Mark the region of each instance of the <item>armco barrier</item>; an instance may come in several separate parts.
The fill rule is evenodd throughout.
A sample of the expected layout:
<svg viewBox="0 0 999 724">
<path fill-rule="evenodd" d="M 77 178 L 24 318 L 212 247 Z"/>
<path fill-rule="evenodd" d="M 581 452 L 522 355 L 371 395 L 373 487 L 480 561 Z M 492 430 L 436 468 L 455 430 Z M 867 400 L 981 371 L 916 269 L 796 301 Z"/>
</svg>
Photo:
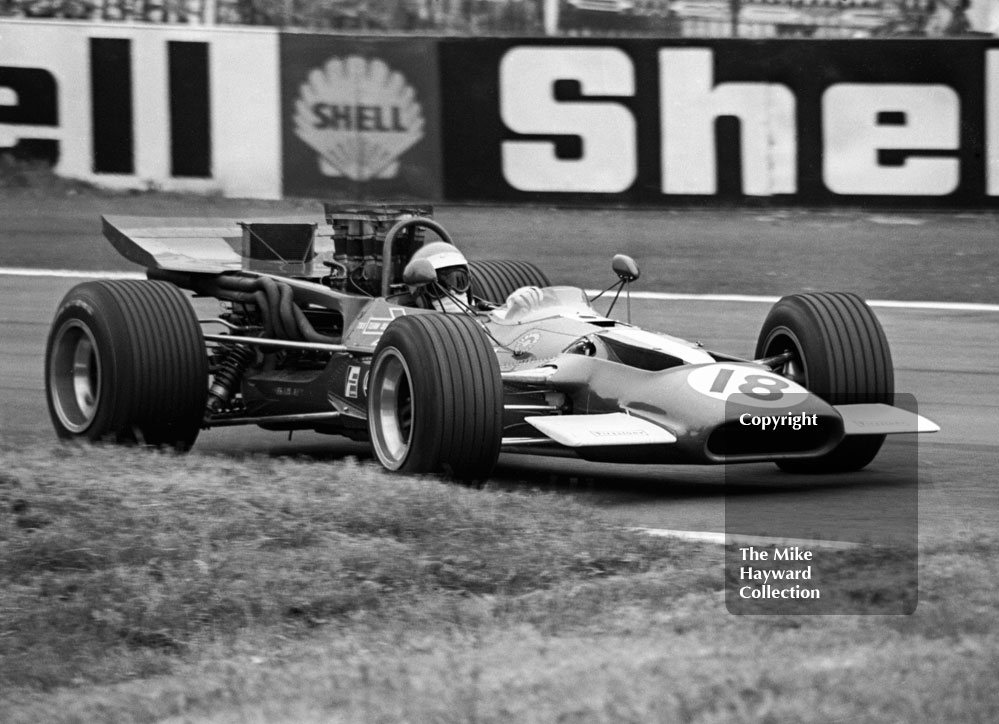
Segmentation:
<svg viewBox="0 0 999 724">
<path fill-rule="evenodd" d="M 999 197 L 999 42 L 984 40 L 741 41 L 715 40 L 357 37 L 260 29 L 0 20 L 0 149 L 57 160 L 59 173 L 113 186 L 218 191 L 231 196 L 277 197 L 283 194 L 334 198 L 672 205 L 761 201 L 783 204 L 995 208 Z"/>
</svg>

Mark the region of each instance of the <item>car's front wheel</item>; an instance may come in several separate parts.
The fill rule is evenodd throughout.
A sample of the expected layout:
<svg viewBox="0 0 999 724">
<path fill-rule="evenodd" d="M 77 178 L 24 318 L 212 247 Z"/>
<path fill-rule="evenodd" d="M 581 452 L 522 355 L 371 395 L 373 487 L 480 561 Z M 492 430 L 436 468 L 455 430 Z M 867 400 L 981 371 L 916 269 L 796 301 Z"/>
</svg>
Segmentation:
<svg viewBox="0 0 999 724">
<path fill-rule="evenodd" d="M 414 473 L 445 473 L 466 482 L 483 481 L 489 477 L 498 457 L 502 435 L 503 391 L 497 359 L 491 345 L 477 322 L 467 316 L 453 315 L 420 314 L 401 317 L 391 322 L 375 349 L 368 385 L 368 427 L 375 455 L 384 467 L 390 470 Z"/>
<path fill-rule="evenodd" d="M 195 313 L 177 286 L 157 281 L 117 280 L 87 282 L 73 287 L 60 304 L 48 338 L 45 362 L 46 393 L 50 417 L 60 438 L 127 443 L 137 442 L 186 450 L 193 444 L 201 428 L 206 402 L 208 374 L 204 341 Z"/>
<path fill-rule="evenodd" d="M 776 371 L 803 386 L 832 405 L 858 403 L 894 403 L 894 373 L 890 349 L 882 327 L 870 307 L 858 296 L 852 293 L 826 292 L 785 296 L 774 305 L 763 324 L 756 347 L 755 358 L 760 359 L 787 354 L 787 358 Z M 810 473 L 858 471 L 871 462 L 883 445 L 884 435 L 849 436 L 828 454 L 815 459 L 782 461 L 777 464 L 785 471 Z"/>
</svg>

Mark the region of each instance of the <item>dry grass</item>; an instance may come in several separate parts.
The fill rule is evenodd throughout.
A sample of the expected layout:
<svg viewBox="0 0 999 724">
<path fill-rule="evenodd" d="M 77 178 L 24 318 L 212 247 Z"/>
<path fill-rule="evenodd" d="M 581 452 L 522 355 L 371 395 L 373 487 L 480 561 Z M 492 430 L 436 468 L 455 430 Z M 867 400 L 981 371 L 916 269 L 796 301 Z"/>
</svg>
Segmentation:
<svg viewBox="0 0 999 724">
<path fill-rule="evenodd" d="M 590 512 L 565 510 L 564 500 L 507 493 L 482 494 L 433 480 L 403 480 L 355 463 L 336 465 L 290 460 L 183 457 L 147 451 L 58 447 L 6 454 L 0 489 L 5 524 L 0 533 L 0 557 L 6 588 L 2 595 L 4 656 L 0 668 L 0 685 L 46 689 L 70 683 L 86 670 L 88 680 L 113 681 L 141 664 L 141 675 L 167 670 L 173 659 L 201 645 L 227 640 L 248 630 L 272 629 L 291 635 L 358 614 L 404 610 L 422 596 L 495 596 L 510 599 L 570 581 L 647 571 L 678 556 L 665 541 L 641 539 L 599 523 Z"/>
<path fill-rule="evenodd" d="M 150 451 L 41 446 L 0 452 L 0 716 L 6 722 L 649 722 L 978 722 L 999 720 L 993 676 L 999 667 L 994 536 L 922 551 L 920 604 L 913 616 L 730 616 L 724 605 L 722 550 L 622 531 L 562 496 L 472 490 L 441 482 L 388 476 L 368 465 L 284 459 L 178 456 Z"/>
</svg>

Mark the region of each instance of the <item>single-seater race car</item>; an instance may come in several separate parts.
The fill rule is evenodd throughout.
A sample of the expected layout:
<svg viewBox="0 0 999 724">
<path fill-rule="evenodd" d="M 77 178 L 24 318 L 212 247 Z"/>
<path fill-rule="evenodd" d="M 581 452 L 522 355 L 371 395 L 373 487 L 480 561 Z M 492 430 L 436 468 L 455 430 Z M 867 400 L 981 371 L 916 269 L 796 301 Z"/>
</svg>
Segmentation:
<svg viewBox="0 0 999 724">
<path fill-rule="evenodd" d="M 703 464 L 773 461 L 783 469 L 805 472 L 852 472 L 874 460 L 887 433 L 936 431 L 936 424 L 893 405 L 893 367 L 887 339 L 871 309 L 855 294 L 834 292 L 793 295 L 778 300 L 762 324 L 753 360 L 716 352 L 676 337 L 647 331 L 597 311 L 582 289 L 554 285 L 529 261 L 466 261 L 429 207 L 325 205 L 325 218 L 266 220 L 103 218 L 104 234 L 122 255 L 146 268 L 148 280 L 96 280 L 76 285 L 60 303 L 47 342 L 45 378 L 49 411 L 59 437 L 189 448 L 203 429 L 241 424 L 282 431 L 305 429 L 370 441 L 376 458 L 390 471 L 445 474 L 475 482 L 489 478 L 500 452 L 573 455 L 596 462 Z M 614 256 L 614 302 L 640 274 L 633 259 Z M 195 311 L 211 303 L 217 310 L 200 320 Z"/>
</svg>

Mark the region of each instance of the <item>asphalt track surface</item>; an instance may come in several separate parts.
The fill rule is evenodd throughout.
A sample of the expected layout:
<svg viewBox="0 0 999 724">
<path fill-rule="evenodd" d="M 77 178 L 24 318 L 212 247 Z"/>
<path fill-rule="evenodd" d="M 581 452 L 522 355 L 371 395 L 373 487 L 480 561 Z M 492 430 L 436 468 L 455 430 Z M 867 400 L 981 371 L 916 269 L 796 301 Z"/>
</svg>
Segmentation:
<svg viewBox="0 0 999 724">
<path fill-rule="evenodd" d="M 698 531 L 724 531 L 726 505 L 734 500 L 760 522 L 761 529 L 780 535 L 788 516 L 816 514 L 808 530 L 817 538 L 862 540 L 898 509 L 900 490 L 911 490 L 918 457 L 919 532 L 923 540 L 949 538 L 999 526 L 997 455 L 999 311 L 994 309 L 916 308 L 878 305 L 877 311 L 893 349 L 897 390 L 915 395 L 920 412 L 942 425 L 941 433 L 894 441 L 864 474 L 804 477 L 782 474 L 770 465 L 716 467 L 600 465 L 565 459 L 502 455 L 493 485 L 522 490 L 538 489 L 596 505 L 626 525 Z M 777 295 L 814 287 L 854 290 L 869 298 L 996 304 L 996 220 L 990 215 L 877 215 L 865 212 L 696 211 L 681 218 L 691 235 L 712 239 L 710 247 L 674 254 L 670 260 L 647 254 L 661 225 L 649 222 L 654 212 L 600 211 L 559 213 L 562 229 L 578 234 L 598 221 L 609 222 L 617 244 L 567 258 L 545 220 L 553 214 L 543 209 L 457 209 L 437 212 L 445 227 L 476 235 L 490 257 L 523 258 L 529 241 L 536 262 L 558 280 L 593 286 L 611 282 L 607 262 L 612 252 L 646 250 L 641 290 Z M 64 214 L 54 220 L 25 204 L 0 231 L 0 269 L 36 269 L 40 277 L 0 272 L 0 429 L 6 445 L 53 440 L 44 400 L 42 364 L 47 329 L 59 299 L 79 278 L 46 276 L 46 269 L 139 271 L 103 247 L 92 225 L 72 232 Z M 634 323 L 701 342 L 711 349 L 749 355 L 769 303 L 762 301 L 727 301 L 636 299 L 631 302 Z M 346 455 L 367 457 L 366 446 L 312 433 L 296 433 L 291 441 L 283 434 L 240 428 L 204 431 L 195 450 L 224 456 L 249 452 L 314 456 L 319 464 L 332 464 Z M 113 199 L 114 213 L 228 216 L 233 211 L 186 213 L 172 201 Z M 812 257 L 788 247 L 777 253 L 771 248 L 788 218 L 808 233 Z M 910 231 L 912 250 L 896 250 L 895 274 L 884 273 L 884 287 L 879 289 L 870 268 L 883 265 L 885 236 L 904 245 Z M 747 254 L 746 238 L 766 239 L 764 256 L 752 255 L 740 270 L 708 263 Z M 505 239 L 520 239 L 501 250 L 487 238 L 501 229 Z M 684 267 L 682 279 L 662 271 Z M 807 282 L 792 287 L 785 276 Z M 84 210 L 104 200 L 84 202 Z"/>
</svg>

